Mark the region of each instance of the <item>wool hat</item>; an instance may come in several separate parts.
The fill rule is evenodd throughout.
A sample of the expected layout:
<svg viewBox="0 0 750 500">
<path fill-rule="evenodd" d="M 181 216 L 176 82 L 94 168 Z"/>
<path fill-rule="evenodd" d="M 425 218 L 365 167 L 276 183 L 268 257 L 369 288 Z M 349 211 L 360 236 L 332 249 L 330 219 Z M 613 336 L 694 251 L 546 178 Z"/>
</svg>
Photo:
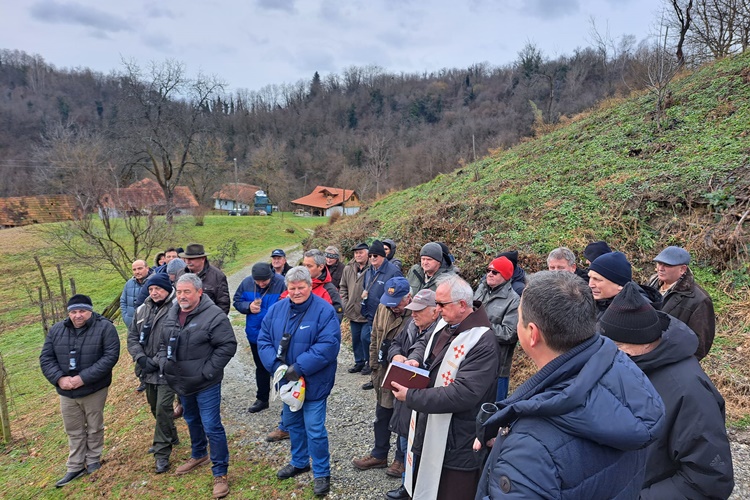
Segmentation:
<svg viewBox="0 0 750 500">
<path fill-rule="evenodd" d="M 363 242 L 358 243 L 358 244 L 351 248 L 351 251 L 365 250 L 369 250 L 369 248 L 367 244 Z"/>
<path fill-rule="evenodd" d="M 653 259 L 653 261 L 671 266 L 682 265 L 688 265 L 691 260 L 690 254 L 683 248 L 676 246 L 668 246 Z"/>
<path fill-rule="evenodd" d="M 617 294 L 599 321 L 600 332 L 614 341 L 631 344 L 648 344 L 660 338 L 663 332 L 669 326 L 669 318 L 667 314 L 657 312 L 648 301 L 641 295 L 638 285 L 631 281 L 625 285 L 621 291 Z"/>
<path fill-rule="evenodd" d="M 518 265 L 518 251 L 514 250 L 510 251 L 503 252 L 497 255 L 497 257 L 506 257 L 513 264 L 514 270 Z"/>
<path fill-rule="evenodd" d="M 374 240 L 369 248 L 369 255 L 377 255 L 381 256 L 385 258 L 386 257 L 383 243 L 379 240 Z"/>
<path fill-rule="evenodd" d="M 621 252 L 609 252 L 598 257 L 592 262 L 589 270 L 598 273 L 608 280 L 621 286 L 624 286 L 632 280 L 632 270 L 631 265 L 627 260 L 626 256 Z"/>
<path fill-rule="evenodd" d="M 164 273 L 153 273 L 147 280 L 145 284 L 147 290 L 152 286 L 157 286 L 165 290 L 170 294 L 173 290 L 173 286 L 169 278 L 168 274 Z"/>
<path fill-rule="evenodd" d="M 186 265 L 184 261 L 179 258 L 175 258 L 169 262 L 166 266 L 166 274 L 175 274 L 180 271 L 185 269 Z"/>
<path fill-rule="evenodd" d="M 442 248 L 439 243 L 435 242 L 429 242 L 422 247 L 420 251 L 420 257 L 425 256 L 429 257 L 438 262 L 443 263 L 443 252 Z"/>
<path fill-rule="evenodd" d="M 252 278 L 256 281 L 261 280 L 267 280 L 272 278 L 274 274 L 273 268 L 266 262 L 258 262 L 253 265 L 251 270 L 251 274 Z"/>
<path fill-rule="evenodd" d="M 604 254 L 611 253 L 612 251 L 611 249 L 605 241 L 595 241 L 588 244 L 585 248 L 583 252 L 584 257 L 591 262 L 595 260 L 600 256 Z"/>
<path fill-rule="evenodd" d="M 208 254 L 204 251 L 204 246 L 200 244 L 189 244 L 184 252 L 179 254 L 179 257 L 183 259 L 188 258 L 194 258 L 207 257 Z"/>
<path fill-rule="evenodd" d="M 67 309 L 69 312 L 75 310 L 82 310 L 93 311 L 93 305 L 92 301 L 90 297 L 82 294 L 75 294 L 68 300 L 67 305 Z"/>
<path fill-rule="evenodd" d="M 507 281 L 512 277 L 514 271 L 512 262 L 506 257 L 502 256 L 496 258 L 491 262 L 489 267 L 499 272 L 503 278 Z"/>
<path fill-rule="evenodd" d="M 420 290 L 413 298 L 411 302 L 405 308 L 414 311 L 419 311 L 424 309 L 428 307 L 436 307 L 435 296 L 435 292 L 429 289 Z"/>
<path fill-rule="evenodd" d="M 276 249 L 272 251 L 271 256 L 272 257 L 286 257 L 284 250 L 280 249 Z"/>
<path fill-rule="evenodd" d="M 399 276 L 389 279 L 385 284 L 385 290 L 380 300 L 380 304 L 381 304 L 387 307 L 397 307 L 404 297 L 410 293 L 410 286 L 406 278 Z"/>
<path fill-rule="evenodd" d="M 440 246 L 442 250 L 442 255 L 444 263 L 449 266 L 453 264 L 455 260 L 448 247 L 445 243 L 441 242 L 437 242 Z"/>
</svg>

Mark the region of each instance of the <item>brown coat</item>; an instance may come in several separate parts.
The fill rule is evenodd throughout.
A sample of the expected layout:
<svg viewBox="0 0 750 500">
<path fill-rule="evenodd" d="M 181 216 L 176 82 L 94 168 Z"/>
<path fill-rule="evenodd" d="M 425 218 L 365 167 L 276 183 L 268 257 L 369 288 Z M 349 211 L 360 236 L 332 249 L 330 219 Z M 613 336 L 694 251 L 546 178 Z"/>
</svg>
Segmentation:
<svg viewBox="0 0 750 500">
<path fill-rule="evenodd" d="M 383 366 L 378 360 L 378 355 L 381 345 L 384 340 L 392 341 L 401 330 L 404 323 L 410 314 L 410 310 L 405 310 L 403 315 L 397 315 L 389 308 L 381 304 L 378 308 L 373 321 L 370 346 L 370 364 L 372 371 L 371 378 L 376 391 L 376 397 L 379 405 L 385 408 L 393 408 L 394 397 L 392 390 L 382 390 L 381 386 L 384 379 L 387 366 Z M 388 353 L 386 350 L 385 355 L 387 360 Z"/>
</svg>

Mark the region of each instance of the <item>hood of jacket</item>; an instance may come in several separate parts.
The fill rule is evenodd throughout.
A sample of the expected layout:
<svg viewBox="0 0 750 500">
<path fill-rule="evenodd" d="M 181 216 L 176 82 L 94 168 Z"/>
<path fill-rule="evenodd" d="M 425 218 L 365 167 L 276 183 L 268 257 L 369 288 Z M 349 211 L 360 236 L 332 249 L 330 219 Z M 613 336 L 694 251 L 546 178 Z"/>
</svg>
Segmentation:
<svg viewBox="0 0 750 500">
<path fill-rule="evenodd" d="M 396 255 L 397 245 L 394 240 L 390 239 L 386 239 L 382 240 L 383 243 L 388 245 L 391 249 L 391 253 L 387 256 L 387 260 L 393 260 L 394 256 Z"/>
<path fill-rule="evenodd" d="M 512 426 L 513 422 L 522 418 L 543 418 L 565 433 L 620 450 L 637 450 L 647 445 L 659 437 L 665 423 L 664 404 L 644 373 L 610 340 L 597 334 L 590 339 L 554 359 L 518 388 L 503 404 L 501 408 L 485 425 Z"/>
<path fill-rule="evenodd" d="M 332 282 L 331 275 L 326 266 L 324 266 L 323 271 L 318 277 L 312 279 L 312 288 L 314 289 L 324 285 Z"/>
<path fill-rule="evenodd" d="M 646 374 L 647 374 L 659 368 L 682 361 L 687 358 L 693 357 L 698 345 L 698 337 L 685 323 L 673 317 L 667 315 L 670 321 L 668 326 L 662 334 L 660 344 L 653 350 L 643 355 L 630 357 Z"/>
</svg>

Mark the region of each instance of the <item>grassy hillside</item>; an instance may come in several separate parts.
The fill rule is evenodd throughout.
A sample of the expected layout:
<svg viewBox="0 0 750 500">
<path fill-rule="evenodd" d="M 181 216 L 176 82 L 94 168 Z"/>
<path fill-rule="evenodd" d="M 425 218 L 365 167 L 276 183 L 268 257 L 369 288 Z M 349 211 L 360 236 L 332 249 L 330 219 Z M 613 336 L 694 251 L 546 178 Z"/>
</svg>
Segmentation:
<svg viewBox="0 0 750 500">
<path fill-rule="evenodd" d="M 141 396 L 132 391 L 136 384 L 132 361 L 125 348 L 125 328 L 120 322 L 116 323 L 121 339 L 121 357 L 116 366 L 105 412 L 107 430 L 105 438 L 106 458 L 113 466 L 76 485 L 58 490 L 52 485 L 64 473 L 68 447 L 60 416 L 58 397 L 40 371 L 38 358 L 44 339 L 37 306 L 32 303 L 42 282 L 32 256 L 38 255 L 55 294 L 59 295 L 54 264 L 60 263 L 64 279 L 75 278 L 78 292 L 92 295 L 95 310 L 100 311 L 121 293 L 124 282 L 117 273 L 97 270 L 72 262 L 60 249 L 45 242 L 38 228 L 31 226 L 0 231 L 0 253 L 3 257 L 0 279 L 0 353 L 9 378 L 8 390 L 13 440 L 9 445 L 0 444 L 0 498 L 51 498 L 109 496 L 120 498 L 152 497 L 167 498 L 209 497 L 211 486 L 205 475 L 178 477 L 167 474 L 163 482 L 150 482 L 152 465 L 149 460 L 128 461 L 128 457 L 141 457 L 153 430 L 153 420 Z M 177 245 L 185 246 L 190 242 L 203 242 L 209 255 L 223 242 L 234 238 L 240 249 L 235 260 L 227 263 L 224 270 L 230 274 L 255 261 L 268 261 L 271 249 L 293 247 L 327 219 L 295 217 L 288 213 L 264 217 L 207 216 L 203 227 L 196 227 L 190 217 L 179 221 Z M 264 491 L 275 491 L 278 486 L 274 480 L 267 490 L 262 489 L 272 475 L 267 465 L 237 460 L 234 487 L 259 488 Z M 174 457 L 176 464 L 186 459 L 190 446 L 181 446 Z M 180 433 L 187 441 L 185 424 L 179 420 Z M 288 493 L 274 493 L 275 497 L 288 496 Z"/>
<path fill-rule="evenodd" d="M 490 258 L 503 249 L 519 249 L 521 265 L 531 272 L 546 268 L 546 253 L 563 244 L 579 254 L 589 241 L 603 239 L 629 256 L 637 278 L 644 282 L 654 271 L 651 259 L 666 245 L 678 244 L 692 251 L 694 272 L 714 298 L 720 320 L 718 336 L 710 356 L 702 363 L 726 397 L 732 423 L 750 424 L 747 384 L 750 369 L 744 355 L 749 347 L 750 301 L 748 266 L 748 219 L 742 217 L 750 206 L 750 141 L 747 134 L 750 121 L 750 52 L 679 77 L 671 84 L 672 94 L 661 132 L 653 118 L 654 98 L 646 93 L 602 103 L 596 110 L 574 117 L 569 123 L 549 133 L 408 190 L 387 195 L 356 215 L 320 229 L 307 245 L 320 247 L 329 241 L 341 242 L 345 249 L 360 240 L 389 237 L 398 241 L 400 257 L 408 264 L 416 263 L 420 246 L 431 240 L 445 241 L 456 256 L 463 276 L 475 281 Z M 516 366 L 529 370 L 522 359 Z"/>
</svg>

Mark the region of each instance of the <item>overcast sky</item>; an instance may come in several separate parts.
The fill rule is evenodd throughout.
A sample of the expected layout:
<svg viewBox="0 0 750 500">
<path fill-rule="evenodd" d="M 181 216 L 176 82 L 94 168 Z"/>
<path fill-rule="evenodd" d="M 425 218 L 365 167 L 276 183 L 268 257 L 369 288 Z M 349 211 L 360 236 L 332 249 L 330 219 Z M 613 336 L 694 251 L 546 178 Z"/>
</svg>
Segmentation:
<svg viewBox="0 0 750 500">
<path fill-rule="evenodd" d="M 309 80 L 316 70 L 322 75 L 338 73 L 351 66 L 377 65 L 390 72 L 417 72 L 466 67 L 483 61 L 497 67 L 512 62 L 528 40 L 550 57 L 572 53 L 573 49 L 592 45 L 589 19 L 594 16 L 599 30 L 617 40 L 623 35 L 634 35 L 640 41 L 647 37 L 655 24 L 661 4 L 660 0 L 243 0 L 148 0 L 113 1 L 89 0 L 3 0 L 0 9 L 0 48 L 17 49 L 40 56 L 58 68 L 86 67 L 105 73 L 122 69 L 122 58 L 143 64 L 173 58 L 185 63 L 191 76 L 201 72 L 221 77 L 231 88 L 258 89 L 268 84 L 293 83 L 301 79 Z"/>
</svg>

